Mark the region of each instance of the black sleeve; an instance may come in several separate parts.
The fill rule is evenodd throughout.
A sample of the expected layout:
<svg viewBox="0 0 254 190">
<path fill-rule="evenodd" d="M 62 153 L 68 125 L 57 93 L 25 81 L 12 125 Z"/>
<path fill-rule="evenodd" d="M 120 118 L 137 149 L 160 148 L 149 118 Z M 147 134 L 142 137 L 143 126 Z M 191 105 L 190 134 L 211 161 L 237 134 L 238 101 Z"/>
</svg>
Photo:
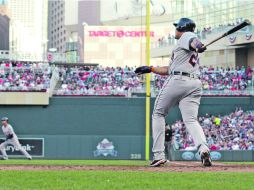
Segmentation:
<svg viewBox="0 0 254 190">
<path fill-rule="evenodd" d="M 195 38 L 196 37 L 194 37 L 190 39 L 189 44 L 189 48 L 191 51 L 195 51 L 195 50 L 191 45 L 191 44 Z"/>
<path fill-rule="evenodd" d="M 7 135 L 6 139 L 9 140 L 7 139 L 12 139 L 13 138 L 13 134 L 8 134 L 10 135 Z"/>
</svg>

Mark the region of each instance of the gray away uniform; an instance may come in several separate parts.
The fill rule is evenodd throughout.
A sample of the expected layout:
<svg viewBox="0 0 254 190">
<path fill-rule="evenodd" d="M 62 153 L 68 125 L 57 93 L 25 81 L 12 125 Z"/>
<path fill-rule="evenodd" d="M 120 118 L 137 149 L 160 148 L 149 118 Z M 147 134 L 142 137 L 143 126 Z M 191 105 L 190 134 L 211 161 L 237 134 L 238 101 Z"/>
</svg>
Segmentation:
<svg viewBox="0 0 254 190">
<path fill-rule="evenodd" d="M 3 156 L 3 159 L 8 159 L 8 154 L 7 156 L 6 151 L 5 149 L 6 145 L 11 144 L 17 149 L 22 152 L 22 154 L 26 156 L 26 158 L 31 159 L 32 159 L 32 158 L 27 151 L 23 148 L 19 142 L 19 141 L 11 125 L 9 124 L 6 126 L 2 126 L 2 130 L 5 136 L 7 137 L 7 136 L 11 134 L 14 136 L 10 139 L 8 139 L 2 143 L 1 142 L 0 149 L 0 150 Z"/>
<path fill-rule="evenodd" d="M 189 44 L 191 39 L 196 37 L 195 33 L 189 32 L 185 32 L 179 39 L 177 44 L 172 53 L 171 61 L 169 67 L 169 76 L 165 82 L 156 99 L 153 112 L 152 121 L 153 142 L 153 146 L 154 160 L 165 159 L 164 147 L 165 135 L 165 118 L 168 114 L 169 110 L 174 106 L 179 105 L 183 120 L 186 126 L 187 130 L 194 140 L 195 146 L 199 148 L 199 153 L 209 151 L 204 133 L 197 119 L 201 95 L 201 90 L 202 84 L 198 77 L 200 73 L 199 70 L 198 55 L 196 52 L 189 50 Z M 190 73 L 192 76 L 175 75 L 171 74 L 174 72 L 181 72 Z"/>
</svg>

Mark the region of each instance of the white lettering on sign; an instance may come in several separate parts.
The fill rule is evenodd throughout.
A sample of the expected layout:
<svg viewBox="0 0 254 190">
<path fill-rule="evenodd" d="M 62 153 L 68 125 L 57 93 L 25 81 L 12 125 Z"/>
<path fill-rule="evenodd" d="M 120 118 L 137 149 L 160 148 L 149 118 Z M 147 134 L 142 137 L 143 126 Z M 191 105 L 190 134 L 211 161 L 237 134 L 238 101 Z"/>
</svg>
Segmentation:
<svg viewBox="0 0 254 190">
<path fill-rule="evenodd" d="M 90 37 L 116 37 L 120 38 L 125 37 L 142 37 L 146 36 L 146 31 L 125 31 L 121 30 L 115 31 L 106 31 L 100 30 L 98 31 L 88 31 Z M 154 33 L 152 30 L 150 33 L 150 37 L 154 37 Z"/>
</svg>

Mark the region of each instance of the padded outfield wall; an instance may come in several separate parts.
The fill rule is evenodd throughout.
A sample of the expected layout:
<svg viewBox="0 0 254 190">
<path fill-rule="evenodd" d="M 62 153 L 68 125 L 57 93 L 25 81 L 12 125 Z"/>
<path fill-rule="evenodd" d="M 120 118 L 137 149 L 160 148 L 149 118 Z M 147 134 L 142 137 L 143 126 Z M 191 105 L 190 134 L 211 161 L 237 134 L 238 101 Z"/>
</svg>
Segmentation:
<svg viewBox="0 0 254 190">
<path fill-rule="evenodd" d="M 0 105 L 0 116 L 8 116 L 19 138 L 23 138 L 22 143 L 28 151 L 34 151 L 34 155 L 43 159 L 145 159 L 145 98 L 95 97 L 52 97 L 48 106 L 44 106 Z M 205 115 L 206 113 L 223 115 L 234 111 L 236 107 L 240 107 L 245 110 L 250 110 L 254 108 L 254 97 L 222 97 L 218 98 L 212 97 L 203 97 L 200 108 L 200 115 Z M 170 124 L 181 117 L 178 108 L 174 108 L 167 119 Z M 15 154 L 9 146 L 9 153 L 15 155 Z M 179 155 L 175 157 L 179 160 Z M 152 104 L 154 103 L 154 99 L 152 99 Z"/>
</svg>

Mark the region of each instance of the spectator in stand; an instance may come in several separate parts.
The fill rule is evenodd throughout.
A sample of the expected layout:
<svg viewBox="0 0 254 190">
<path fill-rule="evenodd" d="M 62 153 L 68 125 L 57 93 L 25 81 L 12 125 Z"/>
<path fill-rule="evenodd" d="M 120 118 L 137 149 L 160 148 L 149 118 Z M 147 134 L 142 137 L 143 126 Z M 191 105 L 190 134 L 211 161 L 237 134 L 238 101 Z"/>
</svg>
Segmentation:
<svg viewBox="0 0 254 190">
<path fill-rule="evenodd" d="M 253 71 L 250 67 L 246 69 L 243 67 L 234 69 L 218 67 L 215 68 L 210 66 L 211 67 L 203 67 L 199 70 L 201 70 L 201 79 L 203 86 L 203 94 L 208 94 L 212 91 L 219 91 L 223 93 L 224 94 L 231 94 L 233 93 L 237 95 L 240 94 L 240 95 L 245 93 L 242 92 L 249 86 L 247 85 L 251 85 L 252 75 Z M 156 74 L 155 79 L 155 89 L 157 90 L 161 88 L 166 78 L 162 76 L 157 76 Z"/>
<path fill-rule="evenodd" d="M 117 68 L 108 67 L 104 68 L 100 67 L 96 68 L 92 68 L 88 71 L 81 67 L 79 68 L 63 68 L 63 66 L 60 70 L 61 72 L 61 76 L 62 84 L 61 88 L 57 91 L 56 95 L 118 95 L 123 96 L 127 95 L 129 89 L 133 89 L 137 88 L 141 85 L 138 77 L 134 74 L 133 69 L 128 67 L 122 68 L 117 67 Z"/>
<path fill-rule="evenodd" d="M 2 62 L 0 70 L 0 90 L 3 91 L 45 91 L 49 88 L 51 75 L 51 70 L 49 66 L 47 65 L 43 65 L 39 63 L 33 63 L 33 64 L 25 62 Z"/>
<path fill-rule="evenodd" d="M 253 70 L 252 70 L 250 66 L 248 66 L 246 70 L 246 74 L 248 82 L 248 84 L 251 83 Z"/>
<path fill-rule="evenodd" d="M 207 138 L 208 144 L 211 150 L 254 150 L 254 111 L 250 111 L 244 112 L 241 108 L 237 108 L 234 112 L 230 114 L 223 117 L 221 116 L 216 117 L 214 116 L 210 116 L 207 114 L 203 117 L 199 118 L 200 123 L 204 131 Z M 185 127 L 183 121 L 176 121 L 172 127 L 175 128 L 174 139 L 174 144 L 176 148 L 181 149 L 192 149 L 194 146 L 192 138 L 188 135 L 187 135 Z M 220 118 L 220 123 L 216 122 L 216 118 Z"/>
<path fill-rule="evenodd" d="M 108 67 L 104 68 L 103 67 L 93 68 L 89 71 L 85 70 L 85 68 L 79 67 L 65 68 L 63 67 L 59 69 L 62 83 L 62 87 L 55 94 L 62 95 L 126 95 L 128 91 L 144 91 L 145 84 L 142 82 L 143 78 L 138 78 L 133 72 L 133 68 L 112 68 Z M 214 93 L 213 91 L 220 92 L 226 94 L 244 95 L 244 91 L 251 82 L 248 82 L 248 78 L 247 76 L 253 73 L 251 68 L 246 69 L 242 68 L 230 69 L 232 68 L 212 67 L 202 67 L 201 70 L 201 80 L 203 84 L 203 94 L 207 94 Z M 154 75 L 152 85 L 153 83 L 155 91 L 158 91 L 163 85 L 166 78 L 159 75 Z M 252 76 L 248 77 L 252 80 Z"/>
</svg>

